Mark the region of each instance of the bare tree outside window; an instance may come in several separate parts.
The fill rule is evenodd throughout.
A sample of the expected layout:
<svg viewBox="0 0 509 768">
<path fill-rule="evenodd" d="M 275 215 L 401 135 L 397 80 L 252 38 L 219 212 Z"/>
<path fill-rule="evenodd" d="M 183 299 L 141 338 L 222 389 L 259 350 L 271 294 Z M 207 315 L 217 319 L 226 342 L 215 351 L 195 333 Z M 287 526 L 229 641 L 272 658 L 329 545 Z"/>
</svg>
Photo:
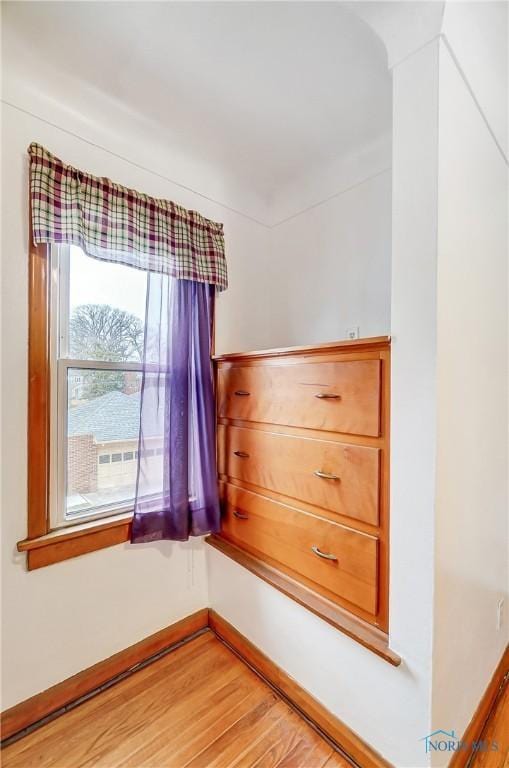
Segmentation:
<svg viewBox="0 0 509 768">
<path fill-rule="evenodd" d="M 141 320 L 135 315 L 107 304 L 84 304 L 75 308 L 70 319 L 70 351 L 73 358 L 119 361 L 141 361 L 143 345 L 143 329 Z"/>
<path fill-rule="evenodd" d="M 125 265 L 106 262 L 89 257 L 76 247 L 52 249 L 52 268 L 58 291 L 52 307 L 60 313 L 52 319 L 52 328 L 55 335 L 52 349 L 58 354 L 54 364 L 61 375 L 53 377 L 57 406 L 65 410 L 64 418 L 56 420 L 58 430 L 53 448 L 60 470 L 53 494 L 53 523 L 55 527 L 102 516 L 122 513 L 130 509 L 135 491 L 137 468 L 135 456 L 138 446 L 144 336 L 144 320 L 147 286 L 147 273 Z M 152 462 L 161 461 L 154 456 Z"/>
<path fill-rule="evenodd" d="M 143 348 L 143 326 L 140 318 L 133 314 L 106 304 L 85 304 L 76 307 L 72 313 L 69 324 L 70 353 L 74 359 L 105 360 L 114 362 L 141 361 Z M 125 376 L 123 372 L 113 374 L 98 370 L 93 370 L 83 374 L 82 398 L 86 399 L 99 396 L 115 390 L 123 391 L 125 387 Z"/>
</svg>

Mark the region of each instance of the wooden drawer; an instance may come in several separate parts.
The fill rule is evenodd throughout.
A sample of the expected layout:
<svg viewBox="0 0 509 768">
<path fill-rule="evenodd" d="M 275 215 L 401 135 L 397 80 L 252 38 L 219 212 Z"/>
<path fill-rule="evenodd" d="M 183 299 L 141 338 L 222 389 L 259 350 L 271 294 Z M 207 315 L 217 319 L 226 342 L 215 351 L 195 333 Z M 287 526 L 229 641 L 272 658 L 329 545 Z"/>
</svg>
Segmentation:
<svg viewBox="0 0 509 768">
<path fill-rule="evenodd" d="M 355 531 L 338 524 L 298 510 L 226 483 L 223 487 L 223 513 L 222 526 L 223 534 L 234 542 L 278 562 L 295 573 L 312 582 L 318 590 L 330 597 L 336 596 L 353 604 L 375 616 L 377 611 L 378 541 L 376 537 Z M 325 559 L 313 551 L 313 546 L 325 554 L 331 555 L 338 559 Z"/>
<path fill-rule="evenodd" d="M 218 368 L 218 417 L 371 436 L 380 436 L 380 360 L 366 360 L 339 362 L 311 362 L 292 364 L 222 367 Z"/>
<path fill-rule="evenodd" d="M 379 474 L 380 450 L 376 448 L 279 434 L 253 429 L 218 425 L 218 462 L 220 474 L 255 485 L 377 526 L 379 518 Z M 336 476 L 338 480 L 317 476 L 316 471 Z"/>
</svg>

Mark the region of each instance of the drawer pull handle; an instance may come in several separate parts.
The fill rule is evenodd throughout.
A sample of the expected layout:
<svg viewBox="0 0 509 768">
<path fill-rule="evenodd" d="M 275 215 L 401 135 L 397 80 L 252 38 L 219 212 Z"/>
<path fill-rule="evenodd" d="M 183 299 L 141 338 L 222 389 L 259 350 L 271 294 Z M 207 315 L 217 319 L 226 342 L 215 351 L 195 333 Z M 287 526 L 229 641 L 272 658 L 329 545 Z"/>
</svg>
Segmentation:
<svg viewBox="0 0 509 768">
<path fill-rule="evenodd" d="M 234 450 L 234 455 L 241 458 L 249 458 L 249 453 L 240 450 L 236 450 L 235 452 Z"/>
<path fill-rule="evenodd" d="M 320 478 L 336 481 L 340 481 L 340 477 L 334 474 L 328 472 L 324 472 L 320 470 L 316 470 L 315 472 L 314 470 L 314 475 Z"/>
<path fill-rule="evenodd" d="M 238 511 L 239 510 L 234 510 L 233 513 L 234 517 L 240 520 L 248 520 L 249 518 L 249 516 Z"/>
<path fill-rule="evenodd" d="M 335 393 L 321 392 L 316 394 L 315 393 L 315 397 L 319 399 L 339 399 L 342 397 L 338 394 Z"/>
<path fill-rule="evenodd" d="M 318 556 L 324 559 L 325 559 L 337 562 L 338 558 L 334 554 L 321 552 L 317 545 L 312 545 L 311 550 Z"/>
<path fill-rule="evenodd" d="M 249 396 L 250 394 L 250 392 L 245 390 L 237 390 L 233 393 L 237 396 Z"/>
</svg>

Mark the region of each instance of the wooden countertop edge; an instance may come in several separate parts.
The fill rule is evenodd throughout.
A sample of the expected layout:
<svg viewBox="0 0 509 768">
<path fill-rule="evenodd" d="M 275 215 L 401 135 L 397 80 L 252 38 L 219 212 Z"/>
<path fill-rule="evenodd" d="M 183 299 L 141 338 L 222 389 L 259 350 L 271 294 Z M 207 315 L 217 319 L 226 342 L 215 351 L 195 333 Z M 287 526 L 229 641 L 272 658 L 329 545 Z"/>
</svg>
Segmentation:
<svg viewBox="0 0 509 768">
<path fill-rule="evenodd" d="M 213 356 L 212 359 L 217 362 L 224 360 L 236 360 L 258 358 L 296 355 L 310 353 L 324 353 L 344 350 L 349 352 L 358 350 L 385 349 L 390 346 L 391 340 L 391 336 L 380 336 L 368 338 L 348 340 L 343 340 L 319 344 L 259 350 L 244 352 L 225 353 Z"/>
<path fill-rule="evenodd" d="M 208 544 L 238 563 L 324 620 L 368 649 L 393 666 L 399 666 L 402 661 L 401 657 L 389 648 L 389 639 L 387 634 L 338 606 L 326 598 L 314 592 L 290 577 L 269 565 L 260 559 L 241 549 L 217 534 L 212 534 L 205 539 Z"/>
</svg>

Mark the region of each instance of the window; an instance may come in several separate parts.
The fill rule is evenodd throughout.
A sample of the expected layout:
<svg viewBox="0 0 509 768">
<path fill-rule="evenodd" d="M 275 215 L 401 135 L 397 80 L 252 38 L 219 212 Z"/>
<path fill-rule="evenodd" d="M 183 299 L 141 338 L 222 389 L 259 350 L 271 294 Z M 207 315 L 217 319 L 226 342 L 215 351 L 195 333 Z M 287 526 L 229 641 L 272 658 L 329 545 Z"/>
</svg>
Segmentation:
<svg viewBox="0 0 509 768">
<path fill-rule="evenodd" d="M 138 439 L 142 358 L 147 277 L 145 272 L 124 265 L 108 263 L 88 257 L 78 247 L 51 247 L 50 315 L 49 319 L 51 396 L 50 419 L 50 527 L 56 528 L 129 511 L 133 506 L 136 478 L 136 463 L 132 461 Z"/>
<path fill-rule="evenodd" d="M 89 552 L 129 541 L 138 454 L 139 403 L 141 380 L 141 352 L 137 340 L 144 332 L 147 272 L 91 259 L 74 247 L 52 248 L 31 243 L 29 253 L 28 430 L 27 537 L 17 543 L 18 551 L 27 553 L 27 567 L 29 571 Z M 88 304 L 102 305 L 135 318 L 135 334 L 128 335 L 129 343 L 110 344 L 113 333 L 79 333 L 73 320 L 79 309 Z M 151 457 L 146 465 L 147 478 L 160 475 L 161 447 L 159 438 L 145 447 Z M 102 402 L 100 430 L 94 419 Z M 112 463 L 112 453 L 122 454 L 123 461 Z"/>
<path fill-rule="evenodd" d="M 164 206 L 154 199 L 67 165 L 36 143 L 30 144 L 30 192 L 28 284 L 28 411 L 27 536 L 17 544 L 18 551 L 27 553 L 28 570 L 130 540 L 136 461 L 112 461 L 112 454 L 135 453 L 138 437 L 142 371 L 141 360 L 148 270 L 226 288 L 227 276 L 222 227 L 168 201 Z M 132 267 L 89 258 L 70 243 L 81 242 L 90 254 L 97 248 L 97 231 L 83 226 L 83 219 L 97 222 L 100 217 L 101 257 L 125 259 Z M 143 493 L 149 496 L 160 478 L 164 457 L 152 454 L 144 471 Z M 155 424 L 146 441 L 156 450 L 161 442 Z M 48 243 L 69 243 L 54 249 Z M 87 195 L 91 187 L 97 194 Z"/>
</svg>

